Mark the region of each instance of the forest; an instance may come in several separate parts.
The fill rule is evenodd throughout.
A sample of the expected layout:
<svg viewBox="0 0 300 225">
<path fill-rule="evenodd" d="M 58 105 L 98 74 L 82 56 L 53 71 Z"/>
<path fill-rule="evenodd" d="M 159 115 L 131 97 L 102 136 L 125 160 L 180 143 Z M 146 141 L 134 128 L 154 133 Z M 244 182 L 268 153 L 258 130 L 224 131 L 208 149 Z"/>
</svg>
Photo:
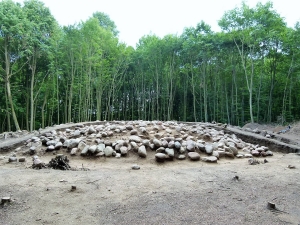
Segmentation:
<svg viewBox="0 0 300 225">
<path fill-rule="evenodd" d="M 252 8 L 245 3 L 231 10 L 225 12 L 218 22 L 221 32 L 212 31 L 210 25 L 201 20 L 195 27 L 186 27 L 180 35 L 169 34 L 161 38 L 153 34 L 142 36 L 135 48 L 119 41 L 117 26 L 105 12 L 95 12 L 89 19 L 78 24 L 61 27 L 43 2 L 36 0 L 28 0 L 21 4 L 8 0 L 2 0 L 0 6 L 0 132 L 20 130 L 27 130 L 31 131 L 63 123 L 102 120 L 168 120 L 206 122 L 216 121 L 241 126 L 248 122 L 267 123 L 290 123 L 300 119 L 300 73 L 299 69 L 300 57 L 300 22 L 292 28 L 287 26 L 284 18 L 274 11 L 272 1 L 265 4 L 259 3 Z"/>
</svg>

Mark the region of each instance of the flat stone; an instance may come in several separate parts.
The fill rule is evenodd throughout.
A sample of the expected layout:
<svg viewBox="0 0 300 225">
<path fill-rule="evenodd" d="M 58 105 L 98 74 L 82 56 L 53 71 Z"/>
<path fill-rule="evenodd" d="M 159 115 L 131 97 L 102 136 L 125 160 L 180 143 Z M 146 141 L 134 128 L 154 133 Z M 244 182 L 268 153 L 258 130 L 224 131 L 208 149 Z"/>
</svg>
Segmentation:
<svg viewBox="0 0 300 225">
<path fill-rule="evenodd" d="M 257 157 L 260 156 L 260 152 L 256 150 L 252 150 L 251 153 L 252 155 Z"/>
<path fill-rule="evenodd" d="M 131 168 L 134 170 L 139 170 L 140 168 L 140 166 L 138 165 L 133 165 Z"/>
<path fill-rule="evenodd" d="M 17 162 L 18 161 L 17 157 L 9 157 L 8 162 Z"/>
<path fill-rule="evenodd" d="M 47 151 L 54 151 L 55 149 L 56 148 L 52 145 L 51 145 L 47 147 Z"/>
<path fill-rule="evenodd" d="M 273 152 L 269 150 L 267 151 L 266 152 L 266 156 L 273 156 Z"/>
<path fill-rule="evenodd" d="M 239 158 L 244 158 L 244 155 L 242 154 L 237 154 L 236 157 Z"/>
<path fill-rule="evenodd" d="M 166 158 L 166 155 L 163 153 L 157 153 L 156 152 L 155 157 L 158 162 L 164 162 Z"/>
<path fill-rule="evenodd" d="M 208 156 L 210 157 L 202 157 L 201 160 L 205 162 L 209 162 L 213 163 L 217 162 L 217 157 L 213 156 Z"/>
<path fill-rule="evenodd" d="M 129 137 L 129 141 L 132 142 L 140 143 L 142 140 L 139 136 L 133 135 Z"/>
<path fill-rule="evenodd" d="M 190 159 L 195 161 L 200 160 L 200 155 L 196 152 L 189 152 L 188 155 Z"/>
<path fill-rule="evenodd" d="M 179 154 L 177 158 L 180 160 L 182 160 L 186 159 L 186 156 L 184 154 L 180 154 L 180 156 Z"/>
</svg>

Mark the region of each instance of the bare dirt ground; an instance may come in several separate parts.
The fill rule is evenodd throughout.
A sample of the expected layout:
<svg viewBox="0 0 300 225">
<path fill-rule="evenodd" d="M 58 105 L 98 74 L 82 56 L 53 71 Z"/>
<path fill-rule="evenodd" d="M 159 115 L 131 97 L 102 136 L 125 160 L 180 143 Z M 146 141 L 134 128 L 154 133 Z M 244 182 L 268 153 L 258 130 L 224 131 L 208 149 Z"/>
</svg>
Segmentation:
<svg viewBox="0 0 300 225">
<path fill-rule="evenodd" d="M 255 165 L 248 165 L 248 159 L 232 159 L 222 158 L 216 163 L 211 164 L 200 161 L 178 160 L 157 163 L 154 159 L 154 152 L 149 152 L 146 160 L 130 152 L 127 157 L 117 158 L 85 158 L 78 156 L 69 159 L 72 168 L 88 168 L 88 171 L 64 171 L 49 169 L 34 170 L 29 168 L 31 161 L 23 163 L 7 163 L 6 159 L 0 160 L 0 197 L 10 196 L 13 202 L 0 206 L 0 224 L 8 225 L 29 224 L 271 224 L 300 224 L 300 153 L 276 153 L 271 157 L 267 158 L 268 162 Z M 292 139 L 297 141 L 299 137 L 298 125 L 293 127 Z M 39 158 L 48 163 L 54 154 L 48 153 Z M 267 209 L 267 202 L 272 202 L 276 204 L 276 210 Z M 139 164 L 141 170 L 131 170 L 132 164 Z M 9 155 L 9 153 L 0 152 L 0 157 Z M 76 190 L 71 191 L 71 185 L 76 185 Z M 295 169 L 289 169 L 288 165 L 294 165 Z M 257 160 L 263 161 L 264 157 Z"/>
</svg>

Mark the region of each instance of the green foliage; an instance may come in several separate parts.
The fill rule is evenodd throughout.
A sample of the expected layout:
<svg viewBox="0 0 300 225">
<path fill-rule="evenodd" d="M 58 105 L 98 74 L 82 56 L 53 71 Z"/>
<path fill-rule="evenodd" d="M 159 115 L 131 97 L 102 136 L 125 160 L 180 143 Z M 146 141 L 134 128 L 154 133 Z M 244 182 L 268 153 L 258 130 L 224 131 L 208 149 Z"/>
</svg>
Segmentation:
<svg viewBox="0 0 300 225">
<path fill-rule="evenodd" d="M 138 43 L 136 50 L 119 42 L 117 27 L 107 14 L 96 11 L 88 21 L 61 28 L 45 5 L 37 0 L 26 0 L 23 6 L 10 0 L 2 0 L 0 4 L 0 43 L 1 53 L 0 84 L 3 88 L 8 78 L 11 83 L 12 105 L 8 102 L 7 89 L 0 88 L 0 132 L 11 129 L 12 108 L 14 108 L 22 129 L 28 129 L 30 120 L 34 129 L 54 124 L 92 120 L 112 120 L 116 119 L 129 120 L 139 119 L 150 120 L 216 121 L 238 125 L 242 125 L 248 121 L 261 122 L 277 122 L 277 116 L 282 116 L 287 123 L 300 118 L 300 69 L 299 64 L 300 22 L 293 28 L 288 28 L 284 20 L 272 7 L 271 1 L 265 4 L 259 3 L 252 8 L 245 3 L 225 13 L 219 22 L 222 32 L 213 32 L 208 24 L 201 20 L 195 27 L 187 27 L 180 36 L 169 34 L 162 38 L 152 34 L 142 36 Z"/>
</svg>

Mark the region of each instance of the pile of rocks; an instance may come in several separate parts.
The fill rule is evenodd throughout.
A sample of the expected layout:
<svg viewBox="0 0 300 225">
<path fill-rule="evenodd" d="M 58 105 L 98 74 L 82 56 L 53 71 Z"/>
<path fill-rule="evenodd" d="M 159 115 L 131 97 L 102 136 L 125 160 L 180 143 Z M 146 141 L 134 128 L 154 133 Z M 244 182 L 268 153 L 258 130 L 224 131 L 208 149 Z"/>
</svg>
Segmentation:
<svg viewBox="0 0 300 225">
<path fill-rule="evenodd" d="M 27 150 L 24 152 L 32 155 L 41 152 L 55 152 L 61 150 L 68 152 L 71 156 L 110 157 L 121 157 L 128 156 L 129 152 L 133 152 L 143 158 L 147 157 L 149 151 L 154 152 L 154 156 L 157 161 L 162 162 L 175 159 L 182 160 L 188 158 L 191 160 L 201 160 L 207 162 L 217 162 L 221 157 L 234 158 L 249 158 L 255 156 L 270 156 L 274 154 L 266 147 L 247 143 L 240 139 L 234 134 L 225 134 L 223 129 L 216 129 L 216 125 L 219 128 L 223 126 L 218 124 L 200 123 L 191 124 L 187 123 L 178 123 L 174 121 L 161 122 L 161 121 L 115 121 L 111 122 L 95 122 L 95 125 L 91 125 L 85 126 L 81 124 L 77 124 L 71 129 L 67 129 L 60 131 L 53 131 L 46 133 L 39 137 L 33 137 L 25 142 Z"/>
</svg>

